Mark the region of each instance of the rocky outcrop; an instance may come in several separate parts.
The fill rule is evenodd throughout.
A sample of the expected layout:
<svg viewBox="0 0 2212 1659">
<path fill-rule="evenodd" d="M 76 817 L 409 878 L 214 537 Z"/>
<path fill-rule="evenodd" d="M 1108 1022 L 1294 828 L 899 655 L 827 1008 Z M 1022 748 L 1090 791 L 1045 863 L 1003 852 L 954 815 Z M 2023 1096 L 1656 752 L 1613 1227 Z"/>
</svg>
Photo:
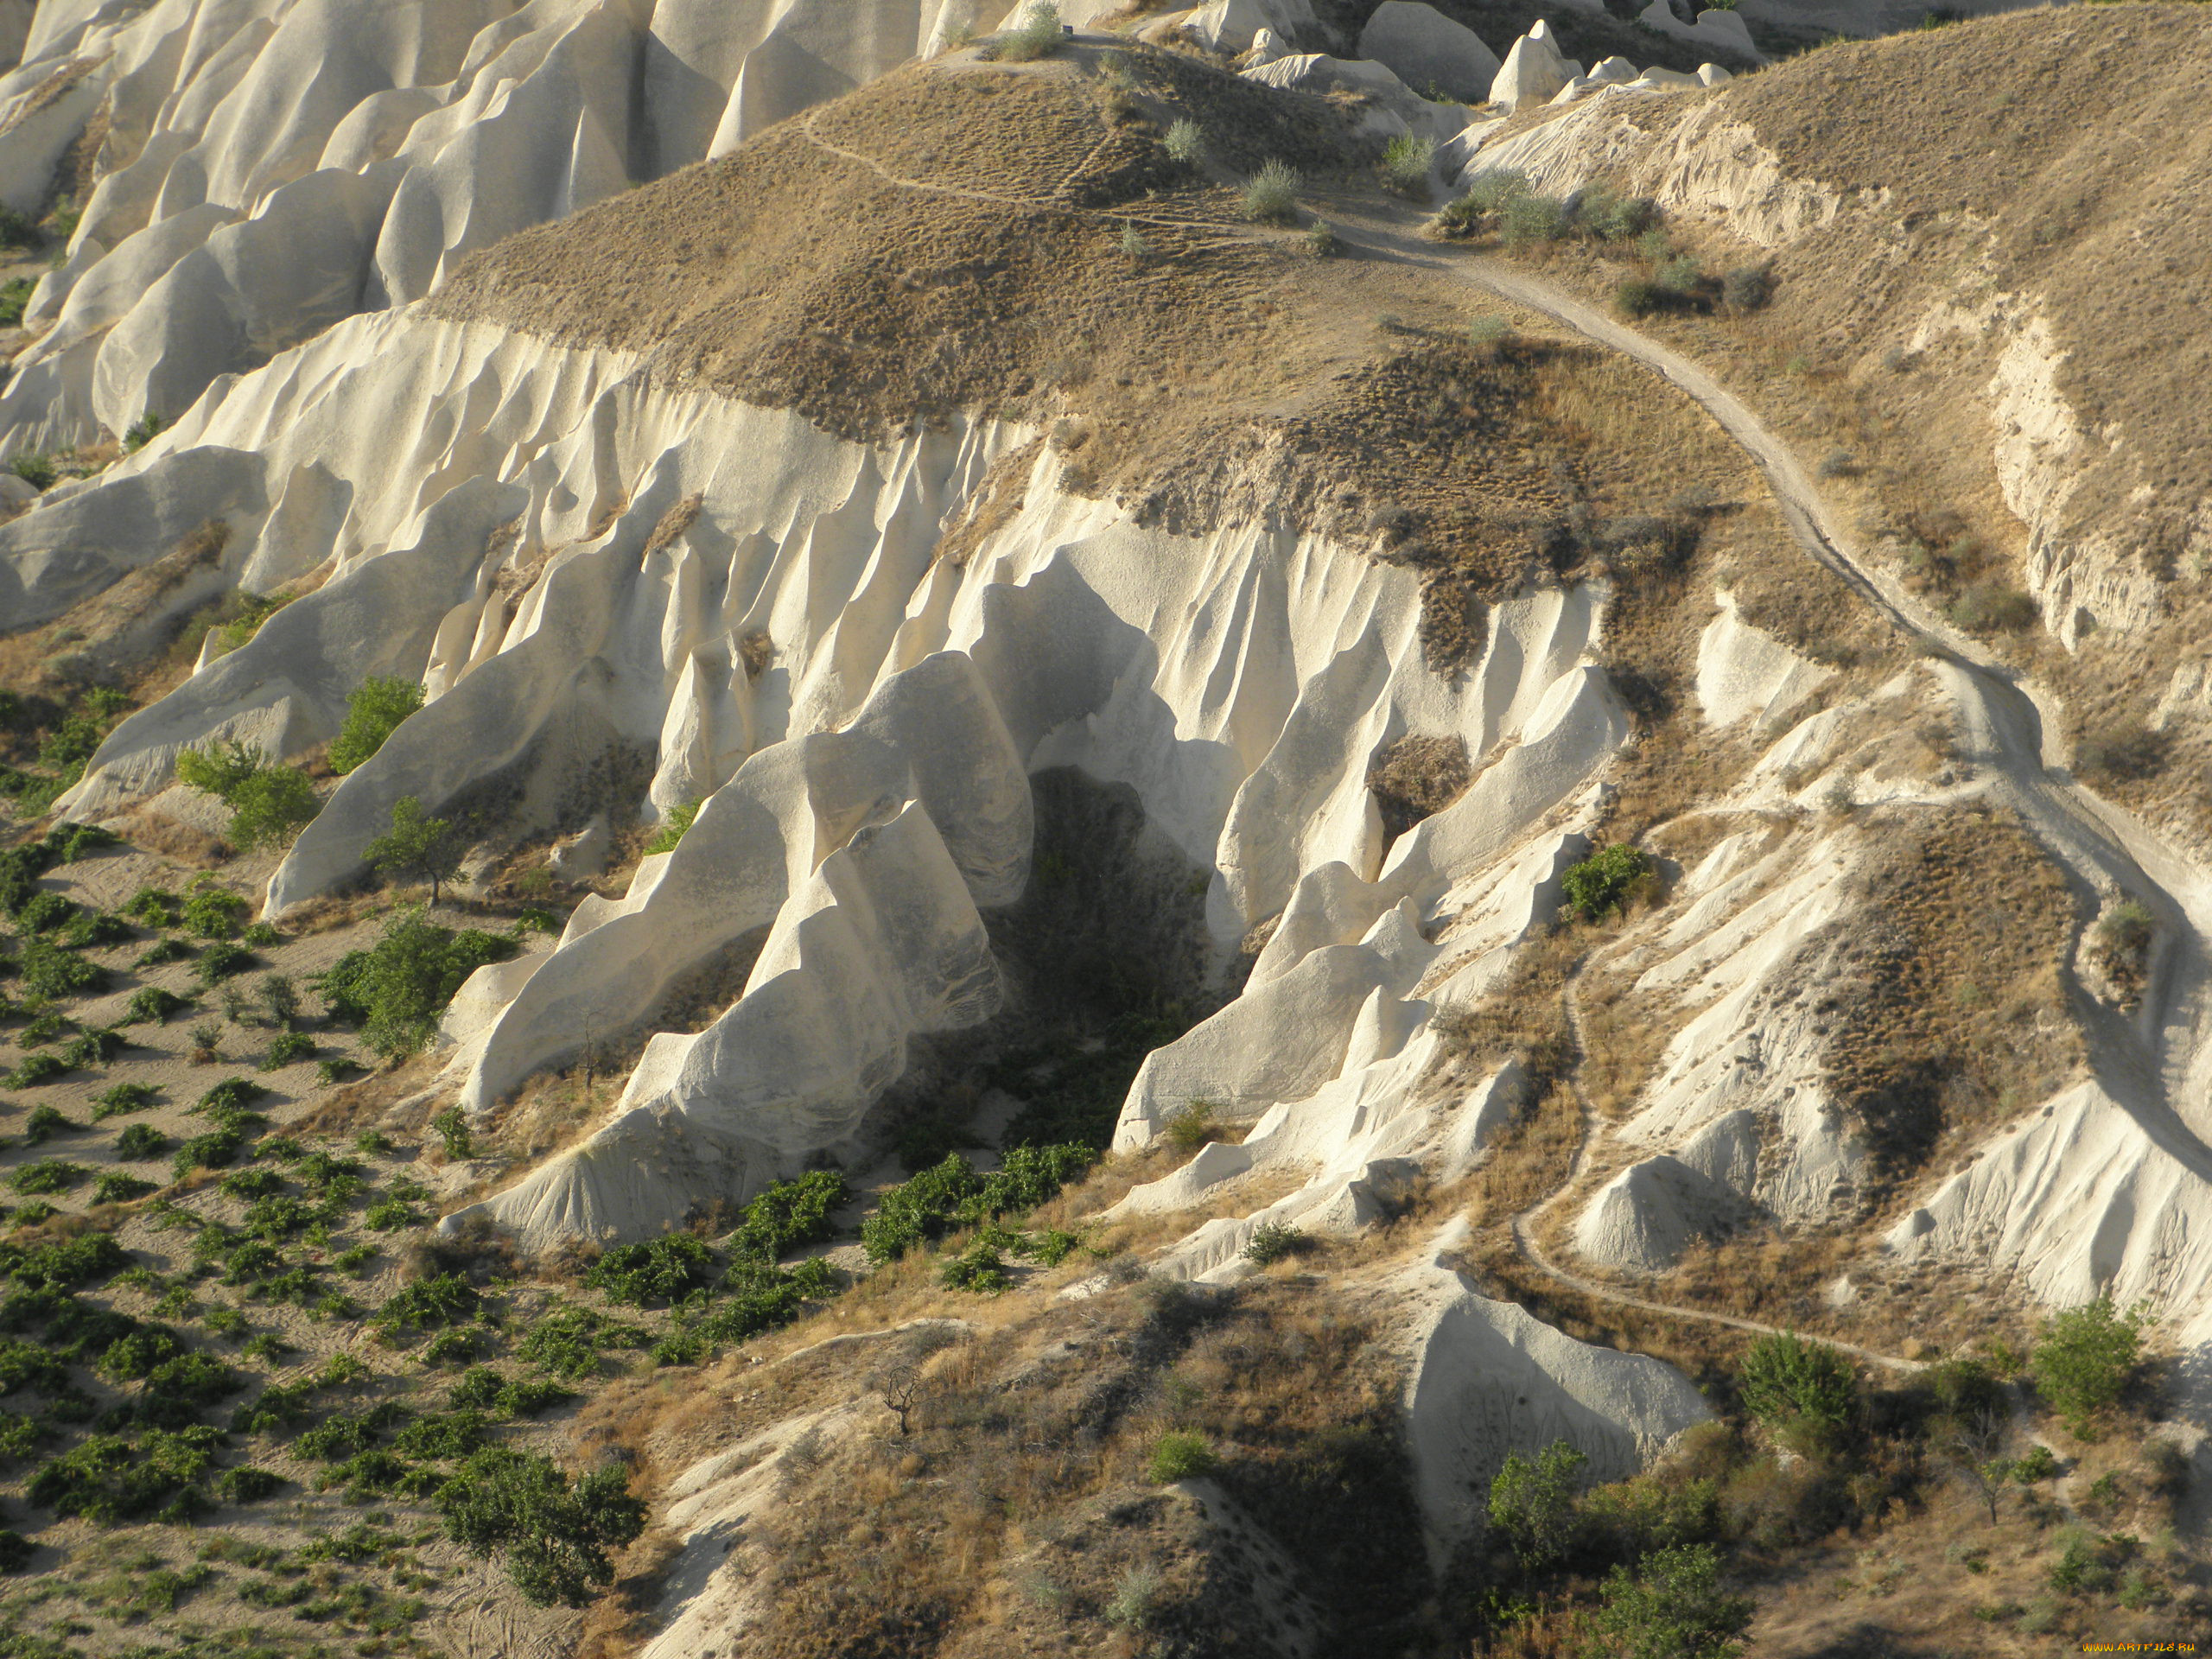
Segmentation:
<svg viewBox="0 0 2212 1659">
<path fill-rule="evenodd" d="M 1450 100 L 1470 104 L 1483 102 L 1501 66 L 1497 56 L 1470 29 L 1416 0 L 1384 0 L 1363 27 L 1358 45 L 1359 56 L 1385 64 L 1405 83 Z"/>
<path fill-rule="evenodd" d="M 1418 1494 L 1433 1551 L 1440 1560 L 1482 1522 L 1482 1497 L 1510 1452 L 1532 1457 L 1563 1440 L 1588 1459 L 1586 1478 L 1613 1481 L 1633 1474 L 1713 1413 L 1689 1379 L 1659 1359 L 1576 1342 L 1515 1305 L 1483 1298 L 1454 1264 L 1452 1252 L 1465 1244 L 1467 1224 L 1459 1219 L 1440 1234 L 1426 1259 L 1401 1274 L 1396 1285 L 1413 1309 L 1408 1332 L 1414 1364 L 1407 1396 L 1408 1434 Z"/>
<path fill-rule="evenodd" d="M 1524 104 L 1548 102 L 1583 72 L 1580 61 L 1564 58 L 1548 24 L 1540 19 L 1529 32 L 1513 43 L 1491 84 L 1489 101 L 1511 111 Z"/>
<path fill-rule="evenodd" d="M 1768 60 L 1756 45 L 1743 18 L 1732 10 L 1707 10 L 1699 12 L 1694 22 L 1685 23 L 1677 16 L 1668 0 L 1652 0 L 1637 18 L 1646 28 L 1692 42 L 1705 49 L 1725 52 L 1754 64 Z"/>
<path fill-rule="evenodd" d="M 1321 93 L 1349 93 L 1370 100 L 1378 124 L 1371 128 L 1384 137 L 1408 131 L 1443 140 L 1465 130 L 1470 112 L 1461 105 L 1433 103 L 1408 86 L 1386 65 L 1364 60 L 1339 59 L 1313 53 L 1283 56 L 1244 69 L 1244 78 L 1281 90 Z"/>
</svg>

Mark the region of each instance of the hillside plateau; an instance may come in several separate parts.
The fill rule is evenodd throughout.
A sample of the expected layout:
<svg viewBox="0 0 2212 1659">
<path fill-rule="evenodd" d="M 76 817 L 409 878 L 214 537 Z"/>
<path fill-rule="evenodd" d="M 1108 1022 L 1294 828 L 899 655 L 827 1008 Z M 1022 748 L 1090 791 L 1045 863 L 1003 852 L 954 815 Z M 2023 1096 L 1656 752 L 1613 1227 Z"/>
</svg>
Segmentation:
<svg viewBox="0 0 2212 1659">
<path fill-rule="evenodd" d="M 0 229 L 19 327 L 0 416 L 0 1654 L 645 1656 L 2023 1654 L 2195 1638 L 2212 1618 L 2212 915 L 2205 346 L 2202 7 L 2123 3 L 1925 18 L 1876 4 L 1218 0 L 1206 7 L 49 0 L 0 11 Z"/>
</svg>

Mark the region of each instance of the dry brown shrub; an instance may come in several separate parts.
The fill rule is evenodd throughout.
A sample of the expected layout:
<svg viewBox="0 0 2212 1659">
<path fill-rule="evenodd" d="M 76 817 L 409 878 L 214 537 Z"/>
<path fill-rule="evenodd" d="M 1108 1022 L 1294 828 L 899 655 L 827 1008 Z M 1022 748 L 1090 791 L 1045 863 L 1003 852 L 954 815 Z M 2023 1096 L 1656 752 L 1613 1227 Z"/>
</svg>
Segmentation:
<svg viewBox="0 0 2212 1659">
<path fill-rule="evenodd" d="M 1388 841 L 1394 841 L 1421 820 L 1453 804 L 1466 789 L 1471 775 L 1466 742 L 1460 736 L 1423 737 L 1407 734 L 1385 749 L 1367 773 L 1367 787 L 1376 794 Z"/>
<path fill-rule="evenodd" d="M 671 546 L 685 533 L 696 520 L 702 510 L 703 496 L 696 493 L 680 499 L 667 509 L 649 536 L 640 552 L 641 560 L 648 558 Z"/>
</svg>

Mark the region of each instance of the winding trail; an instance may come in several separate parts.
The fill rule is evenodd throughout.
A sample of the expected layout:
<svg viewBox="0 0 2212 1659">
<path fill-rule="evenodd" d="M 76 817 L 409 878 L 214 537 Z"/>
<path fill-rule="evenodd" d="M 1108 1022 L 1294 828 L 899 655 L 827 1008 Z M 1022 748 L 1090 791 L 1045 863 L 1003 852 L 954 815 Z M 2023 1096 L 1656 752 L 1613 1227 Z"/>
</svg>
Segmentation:
<svg viewBox="0 0 2212 1659">
<path fill-rule="evenodd" d="M 1741 400 L 1697 365 L 1540 278 L 1489 260 L 1448 261 L 1408 238 L 1390 234 L 1346 240 L 1446 271 L 1647 365 L 1700 404 L 1761 469 L 1789 529 L 1808 556 L 1835 574 L 1936 670 L 1958 709 L 1966 755 L 1991 774 L 1986 793 L 2014 810 L 2092 901 L 2121 894 L 2148 904 L 2157 918 L 2159 944 L 2143 1016 L 2133 1023 L 2111 1015 L 2094 1033 L 2101 1084 L 2158 1146 L 2202 1179 L 2212 1180 L 2212 1042 L 2206 1029 L 2207 985 L 2212 982 L 2212 882 L 2138 820 L 2053 767 L 2044 708 L 2013 672 L 1924 613 L 1908 594 L 1863 563 L 1792 448 Z M 1560 1190 L 1511 1223 L 1517 1249 L 1530 1265 L 1554 1281 L 1612 1304 L 1766 1333 L 1773 1326 L 1658 1302 L 1569 1273 L 1545 1255 L 1530 1224 L 1571 1193 L 1585 1172 L 1595 1117 L 1576 1076 L 1569 1077 L 1583 1129 L 1573 1167 Z M 1571 976 L 1566 1006 L 1579 1067 L 1583 1041 Z M 1910 1362 L 1838 1342 L 1847 1352 L 1894 1368 L 1917 1369 Z"/>
<path fill-rule="evenodd" d="M 2212 1184 L 2212 879 L 2126 810 L 2100 798 L 2061 768 L 2049 734 L 2056 724 L 2031 684 L 1923 608 L 1893 578 L 1866 565 L 1791 446 L 1740 398 L 1696 363 L 1537 276 L 1486 259 L 1449 253 L 1411 232 L 1403 213 L 1336 228 L 1345 250 L 1429 270 L 1550 319 L 1668 379 L 1703 408 L 1761 470 L 1788 528 L 1808 556 L 1834 574 L 1939 674 L 1958 711 L 1964 756 L 1990 775 L 1982 792 L 2015 810 L 2069 874 L 2079 896 L 2094 904 L 2123 895 L 2149 906 L 2157 921 L 2150 988 L 2139 1019 L 2092 1018 L 2099 1083 L 2159 1147 L 2200 1179 Z M 1576 1152 L 1562 1186 L 1510 1221 L 1517 1251 L 1538 1271 L 1579 1293 L 1617 1306 L 1770 1335 L 1778 1327 L 1692 1307 L 1661 1303 L 1570 1273 L 1546 1257 L 1531 1225 L 1572 1193 L 1587 1167 L 1596 1116 L 1578 1080 L 1583 1046 L 1573 975 L 1564 995 L 1578 1065 L 1568 1080 L 1582 1121 Z M 1051 198 L 1001 194 L 900 176 L 873 157 L 820 137 L 811 111 L 800 124 L 807 140 L 900 188 L 1033 209 L 1047 207 L 1100 219 L 1212 233 L 1220 243 L 1269 241 L 1265 232 L 1211 222 L 1073 204 L 1066 196 L 1096 148 L 1071 170 Z M 1833 1344 L 1870 1363 L 1910 1371 L 1916 1363 L 1843 1343 Z"/>
<path fill-rule="evenodd" d="M 1580 1084 L 1580 1071 L 1586 1052 L 1579 1001 L 1579 979 L 1588 960 L 1586 956 L 1570 969 L 1562 993 L 1562 1004 L 1574 1052 L 1574 1063 L 1566 1077 L 1579 1116 L 1577 1144 L 1567 1173 L 1554 1190 L 1511 1217 L 1509 1224 L 1518 1254 L 1546 1277 L 1601 1302 L 1677 1319 L 1723 1326 L 1756 1335 L 1790 1334 L 1784 1327 L 1704 1309 L 1653 1300 L 1602 1281 L 1587 1279 L 1565 1269 L 1548 1256 L 1537 1238 L 1535 1224 L 1572 1195 L 1586 1171 L 1597 1126 L 1597 1115 Z M 1821 1334 L 1818 1341 L 1869 1363 L 1908 1373 L 1923 1369 L 1921 1363 Z"/>
</svg>

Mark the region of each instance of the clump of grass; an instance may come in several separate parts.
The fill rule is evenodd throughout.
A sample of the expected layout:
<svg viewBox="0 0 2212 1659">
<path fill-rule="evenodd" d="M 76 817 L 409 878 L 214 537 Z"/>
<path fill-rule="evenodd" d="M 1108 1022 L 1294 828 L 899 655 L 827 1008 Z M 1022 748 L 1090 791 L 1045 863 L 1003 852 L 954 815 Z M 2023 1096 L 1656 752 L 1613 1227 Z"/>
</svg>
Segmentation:
<svg viewBox="0 0 2212 1659">
<path fill-rule="evenodd" d="M 1162 1435 L 1154 1446 L 1147 1460 L 1146 1477 L 1155 1484 L 1164 1484 L 1213 1473 L 1220 1463 L 1206 1437 L 1195 1432 L 1174 1431 Z"/>
<path fill-rule="evenodd" d="M 1343 251 L 1344 245 L 1332 225 L 1325 219 L 1317 219 L 1306 233 L 1306 242 L 1308 251 L 1318 259 L 1336 257 Z"/>
<path fill-rule="evenodd" d="M 1134 264 L 1141 264 L 1148 258 L 1152 251 L 1151 245 L 1133 223 L 1127 223 L 1124 226 L 1117 243 L 1119 252 Z"/>
<path fill-rule="evenodd" d="M 1263 1268 L 1300 1254 L 1310 1247 L 1312 1240 L 1300 1230 L 1286 1223 L 1264 1223 L 1255 1230 L 1243 1253 L 1245 1259 Z"/>
<path fill-rule="evenodd" d="M 1427 199 L 1437 146 L 1434 138 L 1405 132 L 1392 139 L 1385 149 L 1382 167 L 1385 186 L 1402 195 Z"/>
<path fill-rule="evenodd" d="M 1178 119 L 1170 124 L 1164 137 L 1164 146 L 1170 159 L 1183 166 L 1196 167 L 1203 162 L 1205 152 L 1204 132 L 1197 122 L 1185 118 Z"/>
<path fill-rule="evenodd" d="M 1197 1097 L 1172 1110 L 1162 1122 L 1163 1136 L 1179 1151 L 1194 1152 L 1218 1136 L 1219 1127 L 1215 1103 Z"/>
<path fill-rule="evenodd" d="M 1247 182 L 1242 194 L 1242 207 L 1245 218 L 1255 223 L 1288 224 L 1295 221 L 1298 211 L 1297 196 L 1301 182 L 1300 175 L 1286 162 L 1270 159 Z"/>
<path fill-rule="evenodd" d="M 1000 61 L 1027 62 L 1046 57 L 1057 51 L 1063 38 L 1062 22 L 1057 4 L 1052 0 L 1032 0 L 1012 28 L 1001 35 L 995 55 Z"/>
<path fill-rule="evenodd" d="M 2034 626 L 2041 613 L 2030 595 L 1993 582 L 1981 582 L 1968 586 L 1950 606 L 1950 620 L 1960 627 L 1975 633 L 2023 631 Z"/>
</svg>

